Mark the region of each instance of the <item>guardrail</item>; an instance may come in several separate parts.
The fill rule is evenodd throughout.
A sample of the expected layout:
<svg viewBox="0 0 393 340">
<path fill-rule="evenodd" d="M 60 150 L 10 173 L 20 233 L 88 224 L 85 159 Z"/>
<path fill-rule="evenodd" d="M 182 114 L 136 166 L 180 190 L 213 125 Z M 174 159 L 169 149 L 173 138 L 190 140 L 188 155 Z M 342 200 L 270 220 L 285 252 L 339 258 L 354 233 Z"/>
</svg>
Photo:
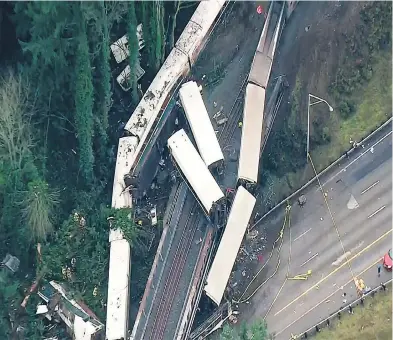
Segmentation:
<svg viewBox="0 0 393 340">
<path fill-rule="evenodd" d="M 356 150 L 353 146 L 352 148 L 339 158 L 328 166 L 323 170 L 319 172 L 317 176 L 315 176 L 300 188 L 293 193 L 289 196 L 284 199 L 274 207 L 266 213 L 252 225 L 250 226 L 249 230 L 253 229 L 256 226 L 265 218 L 274 211 L 293 198 L 303 191 L 319 177 L 323 175 L 333 168 L 333 167 L 337 165 L 342 161 Z M 393 117 L 388 119 L 388 120 L 362 140 L 360 141 L 363 143 L 367 142 L 370 139 L 377 133 L 389 125 L 392 121 Z"/>
<path fill-rule="evenodd" d="M 306 339 L 310 336 L 312 336 L 319 332 L 320 332 L 321 328 L 328 327 L 331 325 L 332 321 L 335 321 L 336 319 L 340 319 L 342 313 L 346 311 L 353 313 L 356 306 L 362 306 L 365 298 L 374 296 L 376 292 L 378 292 L 382 290 L 385 291 L 388 285 L 392 283 L 392 278 L 384 283 L 363 295 L 363 296 L 341 308 L 337 311 L 308 329 L 300 334 L 292 337 L 292 339 Z"/>
</svg>

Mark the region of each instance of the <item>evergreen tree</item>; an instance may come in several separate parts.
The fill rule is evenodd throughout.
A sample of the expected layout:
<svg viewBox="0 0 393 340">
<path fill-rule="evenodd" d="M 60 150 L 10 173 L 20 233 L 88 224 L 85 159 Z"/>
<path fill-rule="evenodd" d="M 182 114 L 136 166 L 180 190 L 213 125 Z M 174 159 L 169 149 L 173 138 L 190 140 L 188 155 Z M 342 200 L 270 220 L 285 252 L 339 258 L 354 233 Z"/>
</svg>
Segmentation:
<svg viewBox="0 0 393 340">
<path fill-rule="evenodd" d="M 165 37 L 164 22 L 164 10 L 163 1 L 158 1 L 153 2 L 154 5 L 153 10 L 152 26 L 154 29 L 153 33 L 155 37 L 155 70 L 158 71 L 164 60 Z"/>
<path fill-rule="evenodd" d="M 101 3 L 102 27 L 102 39 L 100 52 L 96 61 L 98 74 L 97 78 L 99 79 L 96 89 L 96 103 L 100 100 L 100 104 L 98 110 L 99 123 L 97 129 L 100 139 L 99 146 L 100 144 L 101 155 L 104 156 L 104 151 L 106 148 L 108 137 L 107 138 L 108 122 L 108 116 L 112 102 L 111 81 L 111 77 L 109 61 L 110 61 L 110 47 L 109 26 L 107 9 L 103 2 Z"/>
<path fill-rule="evenodd" d="M 137 35 L 137 26 L 138 26 L 135 9 L 135 2 L 132 1 L 128 3 L 128 38 L 129 54 L 130 76 L 131 89 L 132 93 L 132 98 L 135 106 L 139 102 L 137 76 L 136 72 L 139 64 L 139 45 Z"/>
<path fill-rule="evenodd" d="M 144 37 L 147 53 L 149 63 L 148 63 L 154 72 L 158 71 L 163 61 L 164 55 L 165 39 L 163 18 L 164 16 L 164 7 L 162 1 L 151 1 L 149 2 L 142 2 L 141 6 L 143 29 Z"/>
<path fill-rule="evenodd" d="M 81 3 L 82 14 L 85 22 L 87 22 L 87 33 L 90 50 L 90 62 L 92 66 L 92 72 L 94 92 L 94 117 L 96 137 L 95 143 L 96 147 L 96 151 L 103 162 L 106 157 L 106 153 L 108 140 L 108 116 L 111 105 L 111 74 L 109 62 L 110 60 L 110 44 L 109 31 L 110 19 L 107 6 L 102 0 L 95 2 L 85 2 Z"/>
<path fill-rule="evenodd" d="M 91 67 L 89 55 L 88 43 L 86 33 L 86 26 L 82 24 L 79 39 L 79 46 L 76 57 L 75 82 L 75 124 L 77 132 L 77 136 L 79 147 L 79 163 L 80 169 L 85 180 L 90 183 L 93 179 L 93 167 L 94 163 L 93 146 L 93 91 Z"/>
</svg>

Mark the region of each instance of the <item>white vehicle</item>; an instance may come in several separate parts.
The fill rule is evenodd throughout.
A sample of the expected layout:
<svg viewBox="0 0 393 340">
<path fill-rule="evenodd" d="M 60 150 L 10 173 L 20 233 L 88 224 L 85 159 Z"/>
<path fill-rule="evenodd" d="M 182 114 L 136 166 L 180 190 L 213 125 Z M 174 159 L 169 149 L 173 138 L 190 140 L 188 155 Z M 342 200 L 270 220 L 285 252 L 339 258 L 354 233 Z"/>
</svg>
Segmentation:
<svg viewBox="0 0 393 340">
<path fill-rule="evenodd" d="M 214 167 L 223 161 L 224 157 L 215 132 L 210 119 L 201 95 L 200 90 L 196 82 L 191 81 L 182 85 L 179 91 L 179 96 L 187 119 L 190 126 L 200 154 L 203 160 L 208 167 Z"/>
<path fill-rule="evenodd" d="M 156 206 L 154 206 L 150 211 L 151 225 L 153 226 L 157 225 L 158 222 L 157 217 Z"/>
<path fill-rule="evenodd" d="M 205 213 L 209 217 L 211 217 L 218 207 L 220 201 L 225 198 L 222 191 L 205 164 L 187 135 L 183 129 L 181 129 L 171 136 L 168 140 L 168 147 L 173 158 L 181 173 L 202 207 Z"/>
<path fill-rule="evenodd" d="M 127 65 L 126 67 L 120 74 L 116 79 L 121 88 L 126 92 L 130 90 L 132 86 L 131 80 L 130 82 L 131 69 L 130 65 Z M 141 79 L 145 73 L 145 71 L 140 65 L 139 59 L 136 68 L 136 77 L 138 82 Z"/>
<path fill-rule="evenodd" d="M 265 101 L 265 89 L 256 85 L 249 83 L 246 88 L 245 102 L 244 106 L 242 132 L 238 169 L 238 183 L 247 186 L 254 185 L 258 182 L 259 159 L 261 145 L 263 121 Z"/>
<path fill-rule="evenodd" d="M 121 63 L 122 62 L 129 57 L 129 50 L 128 37 L 126 33 L 125 35 L 112 44 L 110 47 L 117 63 Z M 139 51 L 143 49 L 145 45 L 145 43 L 143 37 L 142 24 L 137 25 L 137 30 L 136 35 L 137 35 Z"/>
<path fill-rule="evenodd" d="M 207 295 L 219 306 L 223 296 L 234 264 L 240 247 L 254 208 L 256 201 L 255 197 L 249 193 L 246 189 L 241 186 L 238 189 L 231 208 L 226 227 L 207 278 L 207 284 L 204 289 Z"/>
</svg>

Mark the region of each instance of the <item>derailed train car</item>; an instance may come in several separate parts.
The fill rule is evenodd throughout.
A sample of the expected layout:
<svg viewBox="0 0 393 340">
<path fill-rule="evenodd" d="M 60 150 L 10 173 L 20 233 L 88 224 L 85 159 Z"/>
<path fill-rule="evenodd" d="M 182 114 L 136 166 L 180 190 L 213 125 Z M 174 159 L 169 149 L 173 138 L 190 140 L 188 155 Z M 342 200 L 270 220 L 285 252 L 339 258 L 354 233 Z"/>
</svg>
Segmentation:
<svg viewBox="0 0 393 340">
<path fill-rule="evenodd" d="M 280 34 L 281 34 L 285 8 L 284 3 L 272 2 L 266 20 L 252 64 L 246 89 L 245 102 L 243 114 L 243 122 L 237 179 L 239 185 L 243 185 L 249 190 L 253 191 L 256 186 L 258 181 L 259 163 L 259 159 L 263 130 L 263 124 L 265 105 L 265 95 L 266 89 L 270 76 L 273 60 Z"/>
<path fill-rule="evenodd" d="M 131 177 L 137 166 L 143 150 L 148 146 L 154 128 L 163 111 L 163 107 L 169 100 L 182 80 L 196 60 L 207 41 L 209 33 L 212 29 L 215 21 L 225 6 L 225 0 L 209 0 L 200 3 L 176 44 L 134 112 L 125 127 L 127 137 L 122 138 L 119 143 L 118 156 L 113 187 L 112 206 L 115 208 L 132 207 L 132 198 L 125 180 Z M 111 248 L 107 306 L 108 305 L 106 324 L 106 340 L 113 340 L 126 339 L 128 335 L 129 293 L 129 283 L 131 252 L 128 243 L 120 232 L 111 230 L 110 237 Z M 138 327 L 139 318 L 137 318 L 134 330 Z"/>
<path fill-rule="evenodd" d="M 220 165 L 224 158 L 223 154 L 209 116 L 198 87 L 197 82 L 191 81 L 182 85 L 179 91 L 179 97 L 188 122 L 198 148 L 198 150 L 204 162 L 210 169 Z"/>
<path fill-rule="evenodd" d="M 190 71 L 193 64 L 195 63 L 200 52 L 204 47 L 208 40 L 209 32 L 213 29 L 215 21 L 226 6 L 225 0 L 210 0 L 201 2 L 170 53 L 130 118 L 124 128 L 127 135 L 138 137 L 138 145 L 132 158 L 128 159 L 131 166 L 130 175 L 137 177 L 137 181 L 141 183 L 151 183 L 155 172 L 150 169 L 149 174 L 144 171 L 146 155 L 150 154 L 150 151 L 154 149 L 152 145 L 154 142 L 153 133 L 157 130 L 157 126 L 162 122 L 161 118 L 167 106 L 171 101 L 181 83 Z M 140 188 L 142 192 L 145 188 Z"/>
<path fill-rule="evenodd" d="M 168 147 L 175 164 L 179 170 L 182 176 L 202 208 L 206 215 L 213 224 L 218 224 L 220 220 L 221 211 L 223 211 L 223 206 L 225 202 L 225 198 L 221 189 L 200 156 L 189 138 L 183 129 L 181 129 L 172 135 L 168 140 Z"/>
<path fill-rule="evenodd" d="M 256 201 L 255 197 L 248 192 L 244 187 L 240 186 L 237 190 L 230 212 L 227 223 L 213 262 L 207 277 L 207 283 L 204 288 L 206 295 L 210 298 L 219 306 L 222 300 L 233 267 L 245 233 L 251 217 Z"/>
</svg>

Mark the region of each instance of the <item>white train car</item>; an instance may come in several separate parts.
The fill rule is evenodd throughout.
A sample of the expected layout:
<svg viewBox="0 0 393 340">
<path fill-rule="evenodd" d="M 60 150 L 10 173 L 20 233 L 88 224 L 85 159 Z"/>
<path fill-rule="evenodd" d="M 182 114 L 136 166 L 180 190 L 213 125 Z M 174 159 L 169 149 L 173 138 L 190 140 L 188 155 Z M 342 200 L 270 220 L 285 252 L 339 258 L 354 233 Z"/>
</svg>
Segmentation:
<svg viewBox="0 0 393 340">
<path fill-rule="evenodd" d="M 201 1 L 182 33 L 175 45 L 176 49 L 182 51 L 189 59 L 190 64 L 194 64 L 200 52 L 204 47 L 207 41 L 206 37 L 208 36 L 213 27 L 213 23 L 224 6 L 225 2 L 224 0 L 210 0 L 208 1 Z"/>
<path fill-rule="evenodd" d="M 113 187 L 112 202 L 112 208 L 132 207 L 132 196 L 126 189 L 124 179 L 134 165 L 148 139 L 154 123 L 158 118 L 164 104 L 175 90 L 179 82 L 190 71 L 190 67 L 207 41 L 208 34 L 225 3 L 223 0 L 209 0 L 200 3 L 189 23 L 158 73 L 133 114 L 125 126 L 131 136 L 120 139 Z M 112 340 L 127 339 L 128 334 L 129 292 L 131 253 L 129 244 L 119 231 L 110 231 L 111 252 L 110 256 L 106 329 L 106 340 Z M 127 39 L 126 35 L 111 47 L 112 51 L 117 62 L 124 60 L 128 56 Z M 141 27 L 137 29 L 142 33 L 138 37 L 139 47 L 143 48 L 144 44 Z"/>
<path fill-rule="evenodd" d="M 168 140 L 168 146 L 171 154 L 175 162 L 185 179 L 189 187 L 196 197 L 205 213 L 210 219 L 216 211 L 224 197 L 224 195 L 222 191 L 205 164 L 187 135 L 183 129 L 181 129 L 172 135 Z"/>
<path fill-rule="evenodd" d="M 258 85 L 266 89 L 271 72 L 273 60 L 275 53 L 279 37 L 282 31 L 284 10 L 285 6 L 272 1 L 268 13 L 257 48 L 252 64 L 249 76 L 248 82 Z"/>
<path fill-rule="evenodd" d="M 219 165 L 223 161 L 224 157 L 215 132 L 201 95 L 197 83 L 193 81 L 191 81 L 182 85 L 179 91 L 179 97 L 192 132 L 200 154 L 203 160 L 207 166 L 213 168 Z"/>
<path fill-rule="evenodd" d="M 174 48 L 168 56 L 158 73 L 141 100 L 125 127 L 130 134 L 139 138 L 138 146 L 134 156 L 129 162 L 133 166 L 144 146 L 148 140 L 154 124 L 159 117 L 163 105 L 168 98 L 175 91 L 176 86 L 183 77 L 188 72 L 206 43 L 208 34 L 212 28 L 214 22 L 225 4 L 224 0 L 201 1 L 186 27 L 176 43 Z"/>
<path fill-rule="evenodd" d="M 255 197 L 248 192 L 244 187 L 240 186 L 237 190 L 228 219 L 226 227 L 218 248 L 207 278 L 207 283 L 204 289 L 207 295 L 219 306 L 223 296 L 235 261 L 254 208 L 256 201 Z"/>
<path fill-rule="evenodd" d="M 109 236 L 110 248 L 109 273 L 108 286 L 107 308 L 106 329 L 106 339 L 111 340 L 126 339 L 128 328 L 129 300 L 129 291 L 131 264 L 131 251 L 130 246 L 120 230 L 110 230 Z M 112 196 L 112 202 L 111 206 L 116 209 L 132 207 L 132 198 L 130 192 L 126 190 L 126 185 L 124 181 L 125 175 L 129 174 L 130 168 L 128 161 L 135 151 L 138 141 L 136 137 L 123 137 L 119 141 Z"/>
<path fill-rule="evenodd" d="M 107 340 L 127 339 L 128 327 L 129 299 L 130 282 L 131 260 L 131 249 L 127 240 L 123 238 L 112 239 L 110 246 L 110 251 L 109 274 L 108 289 L 107 312 L 106 335 Z"/>
<path fill-rule="evenodd" d="M 270 6 L 268 14 L 257 48 L 252 65 L 246 89 L 245 101 L 243 115 L 243 123 L 238 170 L 238 184 L 244 185 L 248 189 L 256 185 L 258 181 L 259 161 L 263 130 L 263 123 L 265 107 L 265 91 L 270 77 L 273 60 L 280 34 L 282 30 L 283 16 L 285 7 L 283 3 L 272 2 Z"/>
<path fill-rule="evenodd" d="M 238 183 L 247 187 L 255 185 L 258 181 L 259 159 L 262 137 L 263 117 L 265 102 L 265 89 L 259 86 L 252 84 L 248 84 L 246 88 L 245 101 L 243 115 L 243 120 L 238 170 Z"/>
</svg>

